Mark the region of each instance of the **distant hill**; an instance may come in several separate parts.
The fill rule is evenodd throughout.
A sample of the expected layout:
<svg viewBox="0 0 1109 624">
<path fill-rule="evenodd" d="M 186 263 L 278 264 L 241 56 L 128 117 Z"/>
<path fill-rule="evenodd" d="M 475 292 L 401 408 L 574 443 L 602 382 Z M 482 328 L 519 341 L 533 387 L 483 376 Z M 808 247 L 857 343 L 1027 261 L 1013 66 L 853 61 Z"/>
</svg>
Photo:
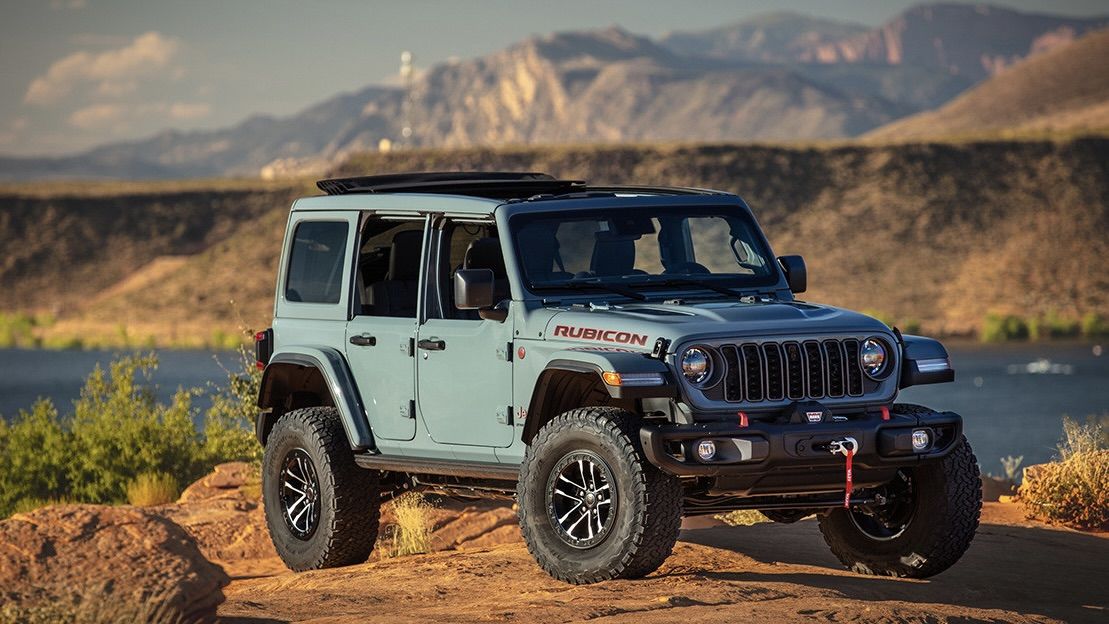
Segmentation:
<svg viewBox="0 0 1109 624">
<path fill-rule="evenodd" d="M 1075 42 L 1022 62 L 983 83 L 936 111 L 918 114 L 885 126 L 867 134 L 867 138 L 894 139 L 998 133 L 1013 133 L 1107 131 L 1109 127 L 1109 28 L 1086 35 Z"/>
<path fill-rule="evenodd" d="M 1109 16 L 1085 19 L 1028 13 L 987 5 L 938 3 L 914 6 L 878 28 L 833 42 L 816 45 L 800 54 L 799 60 L 823 63 L 910 65 L 936 68 L 977 81 L 994 74 L 1027 57 L 1067 43 L 1087 32 L 1109 25 Z"/>
<path fill-rule="evenodd" d="M 602 183 L 649 183 L 706 186 L 739 192 L 752 206 L 778 253 L 804 253 L 810 267 L 810 299 L 878 312 L 901 323 L 916 320 L 929 332 L 965 333 L 977 329 L 988 312 L 1076 319 L 1091 311 L 1109 319 L 1109 283 L 1102 271 L 1090 271 L 1109 256 L 1109 139 L 1084 139 L 1065 142 L 982 142 L 798 148 L 728 144 L 428 150 L 352 156 L 335 174 L 447 169 L 535 170 Z M 151 183 L 143 187 L 102 187 L 82 195 L 77 185 L 31 192 L 0 188 L 0 246 L 9 251 L 0 267 L 1 312 L 46 310 L 56 315 L 55 335 L 116 340 L 123 325 L 135 343 L 203 341 L 214 334 L 270 322 L 275 268 L 289 203 L 295 195 L 312 193 L 310 186 L 266 186 Z"/>
<path fill-rule="evenodd" d="M 1035 15 L 985 6 L 937 4 L 914 7 L 877 29 L 779 12 L 704 31 L 675 33 L 656 41 L 617 28 L 531 37 L 487 56 L 434 65 L 413 82 L 410 103 L 403 89 L 376 85 L 324 99 L 304 111 L 287 117 L 254 116 L 226 129 L 187 132 L 167 131 L 144 140 L 106 145 L 74 156 L 32 159 L 0 157 L 0 181 L 45 178 L 149 178 L 286 175 L 320 170 L 352 153 L 377 149 L 383 143 L 408 147 L 458 147 L 513 144 L 591 144 L 636 141 L 797 141 L 854 137 L 908 115 L 938 107 L 980 80 L 1028 56 L 1067 42 L 1108 20 Z M 407 120 L 415 130 L 410 140 L 401 138 Z"/>
<path fill-rule="evenodd" d="M 862 25 L 835 21 L 787 12 L 774 12 L 720 27 L 705 30 L 668 33 L 658 42 L 679 54 L 723 59 L 778 62 L 796 62 L 816 48 L 867 32 L 868 28 Z"/>
</svg>

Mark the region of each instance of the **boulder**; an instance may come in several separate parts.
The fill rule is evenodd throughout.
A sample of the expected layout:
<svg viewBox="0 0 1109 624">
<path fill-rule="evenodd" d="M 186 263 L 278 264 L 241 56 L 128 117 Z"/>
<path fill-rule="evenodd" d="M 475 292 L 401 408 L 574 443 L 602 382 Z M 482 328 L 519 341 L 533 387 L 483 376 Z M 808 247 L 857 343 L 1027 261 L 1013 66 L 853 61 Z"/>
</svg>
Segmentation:
<svg viewBox="0 0 1109 624">
<path fill-rule="evenodd" d="M 246 462 L 228 462 L 216 466 L 213 471 L 190 485 L 184 490 L 179 498 L 178 503 L 186 503 L 224 497 L 235 497 L 244 485 L 258 481 L 257 469 Z"/>
<path fill-rule="evenodd" d="M 214 620 L 217 606 L 225 600 L 221 589 L 230 582 L 223 569 L 204 558 L 192 537 L 178 525 L 156 514 L 136 508 L 89 505 L 66 505 L 43 508 L 0 521 L 0 603 L 8 614 L 14 611 L 67 620 L 77 613 L 97 620 L 130 621 L 151 620 L 202 622 Z"/>
</svg>

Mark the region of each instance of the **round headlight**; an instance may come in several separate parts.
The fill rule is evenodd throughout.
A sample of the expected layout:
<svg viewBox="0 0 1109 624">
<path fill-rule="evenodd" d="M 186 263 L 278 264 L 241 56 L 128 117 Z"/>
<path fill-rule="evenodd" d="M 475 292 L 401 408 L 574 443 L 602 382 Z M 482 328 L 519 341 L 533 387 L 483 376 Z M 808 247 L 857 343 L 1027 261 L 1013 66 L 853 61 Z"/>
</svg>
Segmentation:
<svg viewBox="0 0 1109 624">
<path fill-rule="evenodd" d="M 704 349 L 697 347 L 693 347 L 686 350 L 682 356 L 680 364 L 683 373 L 688 380 L 695 384 L 699 384 L 703 383 L 709 379 L 712 373 L 712 360 L 710 356 Z"/>
<path fill-rule="evenodd" d="M 872 378 L 878 378 L 886 371 L 888 356 L 886 347 L 881 341 L 875 338 L 868 338 L 862 344 L 859 355 L 860 365 L 865 373 Z"/>
</svg>

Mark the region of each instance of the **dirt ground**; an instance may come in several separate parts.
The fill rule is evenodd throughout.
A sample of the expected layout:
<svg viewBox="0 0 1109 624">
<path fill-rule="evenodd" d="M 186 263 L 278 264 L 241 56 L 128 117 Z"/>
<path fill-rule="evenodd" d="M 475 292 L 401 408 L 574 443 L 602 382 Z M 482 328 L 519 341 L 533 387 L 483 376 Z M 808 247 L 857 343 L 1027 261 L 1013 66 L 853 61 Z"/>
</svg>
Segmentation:
<svg viewBox="0 0 1109 624">
<path fill-rule="evenodd" d="M 347 568 L 298 574 L 288 573 L 273 556 L 221 562 L 233 578 L 219 613 L 226 624 L 256 624 L 274 622 L 469 622 L 502 621 L 527 623 L 596 621 L 647 624 L 678 621 L 710 623 L 820 621 L 843 622 L 1109 622 L 1109 536 L 1082 533 L 1025 520 L 1018 505 L 987 502 L 977 539 L 961 562 L 945 573 L 926 582 L 860 576 L 844 571 L 825 546 L 812 519 L 792 525 L 761 524 L 748 527 L 726 527 L 712 521 L 689 522 L 673 555 L 660 570 L 643 580 L 610 582 L 576 588 L 550 579 L 532 561 L 505 509 L 467 508 L 466 520 L 437 518 L 437 539 L 455 544 L 455 550 L 377 561 Z M 496 536 L 462 526 L 481 523 L 494 528 Z"/>
</svg>

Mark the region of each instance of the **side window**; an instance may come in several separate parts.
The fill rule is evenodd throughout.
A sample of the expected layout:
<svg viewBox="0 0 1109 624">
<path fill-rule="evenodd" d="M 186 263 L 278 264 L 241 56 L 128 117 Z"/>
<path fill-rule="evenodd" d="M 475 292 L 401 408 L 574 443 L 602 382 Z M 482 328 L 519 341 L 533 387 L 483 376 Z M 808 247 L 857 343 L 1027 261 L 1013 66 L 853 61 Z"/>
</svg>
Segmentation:
<svg viewBox="0 0 1109 624">
<path fill-rule="evenodd" d="M 416 318 L 421 257 L 424 232 L 424 220 L 403 219 L 398 220 L 373 217 L 369 220 L 362 232 L 359 254 L 357 278 L 360 315 L 408 318 Z"/>
<path fill-rule="evenodd" d="M 509 295 L 507 276 L 495 226 L 486 223 L 446 222 L 443 227 L 443 234 L 441 239 L 440 264 L 438 274 L 440 310 L 429 309 L 429 314 L 437 318 L 448 318 L 470 320 L 480 319 L 479 312 L 472 310 L 460 310 L 455 306 L 453 285 L 454 273 L 460 269 L 484 268 L 493 271 L 495 282 L 494 297 L 500 299 L 507 299 Z"/>
<path fill-rule="evenodd" d="M 286 300 L 293 302 L 332 304 L 339 303 L 342 291 L 342 280 L 346 255 L 346 246 L 348 227 L 347 222 L 322 222 L 306 221 L 298 224 L 295 231 L 289 259 L 285 292 Z"/>
</svg>

